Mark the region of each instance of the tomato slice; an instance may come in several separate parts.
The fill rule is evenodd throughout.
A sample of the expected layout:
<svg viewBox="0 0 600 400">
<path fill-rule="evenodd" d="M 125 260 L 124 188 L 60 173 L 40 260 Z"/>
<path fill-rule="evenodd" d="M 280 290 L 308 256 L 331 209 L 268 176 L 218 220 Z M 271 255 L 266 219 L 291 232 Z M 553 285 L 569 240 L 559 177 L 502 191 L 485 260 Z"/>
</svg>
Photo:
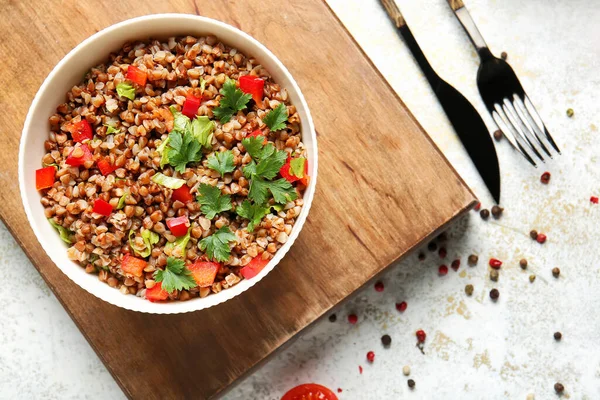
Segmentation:
<svg viewBox="0 0 600 400">
<path fill-rule="evenodd" d="M 189 227 L 189 221 L 187 216 L 180 216 L 182 217 L 172 218 L 167 220 L 167 225 L 173 235 L 177 237 L 186 235 Z"/>
<path fill-rule="evenodd" d="M 338 400 L 338 397 L 329 389 L 321 385 L 312 383 L 304 384 L 295 387 L 283 395 L 282 400 Z"/>
<path fill-rule="evenodd" d="M 254 101 L 258 104 L 262 102 L 264 86 L 264 80 L 260 78 L 255 76 L 246 75 L 239 78 L 239 82 L 240 90 L 245 93 L 251 94 Z"/>
<path fill-rule="evenodd" d="M 268 264 L 270 260 L 263 260 L 261 256 L 257 256 L 252 259 L 249 263 L 240 270 L 240 272 L 245 279 L 250 279 L 254 277 Z"/>
<path fill-rule="evenodd" d="M 168 292 L 162 289 L 162 282 L 157 282 L 152 288 L 148 289 L 146 289 L 146 299 L 152 302 L 168 300 Z"/>
<path fill-rule="evenodd" d="M 76 157 L 73 155 L 77 149 L 75 147 L 70 154 L 65 160 L 66 164 L 73 166 L 79 166 L 83 165 L 87 161 L 92 160 L 93 156 L 91 151 L 87 145 L 83 144 L 80 147 L 83 152 L 83 156 Z"/>
<path fill-rule="evenodd" d="M 128 68 L 126 75 L 126 78 L 131 81 L 143 87 L 146 83 L 147 77 L 147 73 L 143 71 L 137 67 L 132 65 L 131 64 Z"/>
<path fill-rule="evenodd" d="M 105 176 L 115 171 L 116 167 L 110 164 L 108 160 L 104 159 L 101 159 L 97 161 L 97 166 L 101 173 Z"/>
<path fill-rule="evenodd" d="M 146 268 L 147 264 L 145 260 L 129 255 L 131 254 L 126 254 L 123 258 L 121 264 L 121 269 L 126 273 L 139 277 L 143 276 L 143 269 Z"/>
<path fill-rule="evenodd" d="M 101 199 L 96 199 L 93 206 L 93 212 L 96 213 L 109 217 L 113 210 L 113 207 L 107 202 Z"/>
<path fill-rule="evenodd" d="M 192 95 L 188 95 L 183 105 L 182 112 L 185 115 L 191 119 L 195 118 L 200 105 L 201 99 L 196 97 Z"/>
<path fill-rule="evenodd" d="M 173 201 L 180 201 L 184 203 L 186 203 L 190 202 L 194 200 L 193 196 L 190 192 L 190 188 L 185 184 L 180 187 L 180 188 L 173 190 L 172 195 L 172 197 L 171 197 Z"/>
<path fill-rule="evenodd" d="M 199 287 L 210 287 L 214 282 L 217 274 L 221 266 L 217 263 L 213 262 L 198 261 L 193 264 L 187 267 L 191 272 L 193 277 L 197 283 Z"/>
<path fill-rule="evenodd" d="M 45 189 L 52 187 L 55 181 L 56 169 L 54 166 L 50 166 L 36 170 L 36 190 L 40 190 Z"/>
<path fill-rule="evenodd" d="M 90 140 L 93 138 L 93 134 L 92 129 L 90 125 L 87 120 L 84 119 L 75 123 L 71 122 L 66 125 L 67 131 L 71 133 L 72 138 L 74 142 L 82 142 L 86 140 Z"/>
</svg>

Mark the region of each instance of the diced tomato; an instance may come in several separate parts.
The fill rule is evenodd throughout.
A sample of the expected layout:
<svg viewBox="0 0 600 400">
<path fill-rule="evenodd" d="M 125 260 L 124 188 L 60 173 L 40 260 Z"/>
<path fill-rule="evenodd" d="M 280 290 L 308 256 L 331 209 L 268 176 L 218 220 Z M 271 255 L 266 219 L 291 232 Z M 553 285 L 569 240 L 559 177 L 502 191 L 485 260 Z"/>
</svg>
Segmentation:
<svg viewBox="0 0 600 400">
<path fill-rule="evenodd" d="M 67 131 L 71 133 L 72 138 L 74 142 L 80 143 L 86 140 L 91 140 L 93 137 L 93 132 L 91 127 L 87 120 L 84 119 L 75 123 L 71 122 L 67 123 L 66 127 Z"/>
<path fill-rule="evenodd" d="M 214 282 L 217 274 L 221 266 L 220 264 L 213 262 L 198 261 L 193 264 L 187 267 L 191 272 L 193 277 L 197 283 L 199 287 L 207 287 L 211 286 Z"/>
<path fill-rule="evenodd" d="M 280 171 L 280 175 L 284 178 L 291 183 L 292 183 L 297 181 L 301 179 L 291 174 L 290 170 L 291 166 L 291 160 L 289 157 L 285 164 L 281 167 Z"/>
<path fill-rule="evenodd" d="M 162 288 L 162 282 L 157 282 L 152 288 L 148 289 L 146 289 L 146 299 L 152 302 L 163 301 L 168 299 L 168 293 L 164 290 Z"/>
<path fill-rule="evenodd" d="M 127 79 L 143 87 L 146 83 L 147 77 L 147 73 L 143 71 L 137 67 L 130 65 L 128 68 L 126 76 Z"/>
<path fill-rule="evenodd" d="M 254 277 L 267 265 L 270 260 L 263 260 L 261 256 L 257 256 L 251 260 L 248 264 L 241 269 L 240 272 L 245 279 L 250 279 Z"/>
<path fill-rule="evenodd" d="M 113 210 L 113 207 L 107 202 L 101 199 L 96 199 L 93 206 L 93 212 L 109 217 Z"/>
<path fill-rule="evenodd" d="M 52 187 L 55 181 L 56 168 L 54 166 L 50 166 L 36 170 L 36 190 L 40 190 L 45 189 Z"/>
<path fill-rule="evenodd" d="M 127 253 L 123 258 L 121 264 L 121 268 L 124 272 L 132 275 L 137 277 L 141 277 L 143 275 L 143 271 L 146 267 L 148 263 L 144 260 L 133 256 Z"/>
<path fill-rule="evenodd" d="M 167 225 L 173 235 L 177 237 L 186 235 L 189 227 L 189 221 L 187 216 L 180 216 L 182 217 L 172 218 L 167 220 Z"/>
<path fill-rule="evenodd" d="M 246 75 L 239 78 L 239 82 L 240 88 L 244 93 L 251 94 L 255 102 L 262 104 L 264 84 L 264 80 L 255 76 Z"/>
<path fill-rule="evenodd" d="M 257 137 L 262 136 L 264 137 L 263 144 L 266 144 L 267 142 L 267 138 L 265 133 L 263 133 L 263 131 L 259 129 L 258 129 L 247 135 L 247 137 Z"/>
<path fill-rule="evenodd" d="M 93 156 L 91 151 L 87 145 L 84 144 L 79 147 L 83 152 L 83 156 L 77 157 L 73 156 L 74 152 L 78 151 L 77 148 L 74 148 L 69 156 L 67 157 L 65 162 L 69 165 L 74 166 L 79 166 L 83 165 L 87 161 L 92 160 Z"/>
<path fill-rule="evenodd" d="M 116 167 L 110 164 L 108 160 L 103 158 L 104 159 L 100 159 L 97 163 L 97 166 L 101 173 L 105 176 L 115 171 Z"/>
<path fill-rule="evenodd" d="M 191 119 L 195 118 L 197 112 L 200 105 L 201 99 L 196 97 L 192 95 L 188 95 L 183 105 L 182 112 L 185 115 Z"/>
<path fill-rule="evenodd" d="M 318 384 L 310 383 L 308 384 L 303 384 L 295 387 L 283 395 L 282 400 L 338 400 L 338 397 L 330 389 Z"/>
<path fill-rule="evenodd" d="M 193 196 L 190 192 L 190 188 L 185 184 L 180 187 L 180 188 L 173 190 L 172 195 L 172 197 L 171 197 L 173 201 L 180 201 L 184 203 L 186 203 L 190 202 L 194 200 Z"/>
</svg>

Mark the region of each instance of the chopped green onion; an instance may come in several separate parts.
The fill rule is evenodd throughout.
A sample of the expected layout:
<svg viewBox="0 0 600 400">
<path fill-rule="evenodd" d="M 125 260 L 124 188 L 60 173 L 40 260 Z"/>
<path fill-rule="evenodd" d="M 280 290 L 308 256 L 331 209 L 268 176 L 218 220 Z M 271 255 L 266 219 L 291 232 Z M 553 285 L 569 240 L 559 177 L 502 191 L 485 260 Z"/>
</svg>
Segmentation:
<svg viewBox="0 0 600 400">
<path fill-rule="evenodd" d="M 117 94 L 121 97 L 125 97 L 131 100 L 135 100 L 135 91 L 134 87 L 130 84 L 125 82 L 123 82 L 116 85 Z"/>
<path fill-rule="evenodd" d="M 60 239 L 64 241 L 64 242 L 68 244 L 72 244 L 72 242 L 70 238 L 70 236 L 72 233 L 61 225 L 56 222 L 55 222 L 53 218 L 49 218 L 48 220 L 51 225 L 59 232 Z"/>
</svg>

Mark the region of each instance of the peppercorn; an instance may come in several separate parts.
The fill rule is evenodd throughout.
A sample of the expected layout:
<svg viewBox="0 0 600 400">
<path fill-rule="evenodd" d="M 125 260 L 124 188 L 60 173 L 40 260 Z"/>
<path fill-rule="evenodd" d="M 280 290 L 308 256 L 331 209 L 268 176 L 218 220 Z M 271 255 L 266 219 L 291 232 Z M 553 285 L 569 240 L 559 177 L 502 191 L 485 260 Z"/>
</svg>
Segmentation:
<svg viewBox="0 0 600 400">
<path fill-rule="evenodd" d="M 403 367 L 402 371 L 405 376 L 409 376 L 410 374 L 410 367 L 407 365 Z"/>
<path fill-rule="evenodd" d="M 490 267 L 497 269 L 499 269 L 502 265 L 502 261 L 499 260 L 494 258 L 490 258 L 489 263 Z"/>
<path fill-rule="evenodd" d="M 425 253 L 421 252 L 418 255 L 418 260 L 420 261 L 424 261 L 426 257 Z"/>
<path fill-rule="evenodd" d="M 447 254 L 447 250 L 443 247 L 441 247 L 438 252 L 439 257 L 441 258 L 445 258 Z"/>
<path fill-rule="evenodd" d="M 416 330 L 416 336 L 418 340 L 419 343 L 423 343 L 425 341 L 426 337 L 426 333 L 422 330 L 418 330 L 417 332 Z"/>
<path fill-rule="evenodd" d="M 532 284 L 535 280 L 536 278 L 536 275 L 533 275 L 533 274 L 529 276 L 529 279 Z"/>
<path fill-rule="evenodd" d="M 336 314 L 331 314 L 329 317 L 329 321 L 333 323 L 336 322 L 337 318 Z"/>
<path fill-rule="evenodd" d="M 465 287 L 465 293 L 469 296 L 471 296 L 472 295 L 474 290 L 474 286 L 471 284 L 467 284 Z"/>
<path fill-rule="evenodd" d="M 457 271 L 459 269 L 460 265 L 460 259 L 454 259 L 451 264 L 451 268 L 455 271 Z"/>
<path fill-rule="evenodd" d="M 526 259 L 521 259 L 519 262 L 519 264 L 522 269 L 526 269 L 528 265 L 528 263 Z"/>
<path fill-rule="evenodd" d="M 446 241 L 448 238 L 447 232 L 442 232 L 439 236 L 438 234 L 437 240 L 441 242 Z"/>
<path fill-rule="evenodd" d="M 489 210 L 485 209 L 482 209 L 480 212 L 480 217 L 485 220 L 487 220 L 488 219 L 490 214 Z"/>
<path fill-rule="evenodd" d="M 562 335 L 560 331 L 559 333 L 558 331 L 554 333 L 554 339 L 558 341 L 560 341 L 562 339 Z"/>
<path fill-rule="evenodd" d="M 386 334 L 381 337 L 381 341 L 383 345 L 383 346 L 388 347 L 391 345 L 392 340 L 390 336 Z"/>
<path fill-rule="evenodd" d="M 501 216 L 504 210 L 503 208 L 496 205 L 494 205 L 491 210 L 491 212 L 494 218 L 497 219 Z"/>
<path fill-rule="evenodd" d="M 540 181 L 544 184 L 548 184 L 550 180 L 551 176 L 550 172 L 545 172 L 541 175 Z"/>
<path fill-rule="evenodd" d="M 403 302 L 397 303 L 396 304 L 396 309 L 400 312 L 404 312 L 407 308 L 407 304 L 404 300 Z"/>
<path fill-rule="evenodd" d="M 375 357 L 375 353 L 373 351 L 369 351 L 367 354 L 367 359 L 370 363 L 374 362 Z"/>
<path fill-rule="evenodd" d="M 352 314 L 348 315 L 348 322 L 351 324 L 356 324 L 358 320 L 358 318 L 355 314 Z"/>
<path fill-rule="evenodd" d="M 431 251 L 436 251 L 437 249 L 437 244 L 434 242 L 430 242 L 428 245 L 428 250 Z"/>
<path fill-rule="evenodd" d="M 563 384 L 557 382 L 556 384 L 555 382 L 554 388 L 557 394 L 562 394 L 564 392 L 564 388 L 565 389 Z"/>
<path fill-rule="evenodd" d="M 504 60 L 506 60 L 508 56 L 506 52 L 504 50 L 501 54 L 501 58 Z"/>
<path fill-rule="evenodd" d="M 448 267 L 445 265 L 440 265 L 438 269 L 438 273 L 440 276 L 444 276 L 447 275 L 448 271 Z"/>
<path fill-rule="evenodd" d="M 384 290 L 384 286 L 383 282 L 379 281 L 375 283 L 374 287 L 377 292 L 383 292 Z"/>
<path fill-rule="evenodd" d="M 490 279 L 495 282 L 497 282 L 499 278 L 499 273 L 496 269 L 492 269 L 490 272 Z"/>
<path fill-rule="evenodd" d="M 499 294 L 500 295 L 498 290 L 494 288 L 490 292 L 490 298 L 495 301 L 499 298 Z"/>
<path fill-rule="evenodd" d="M 503 135 L 501 130 L 496 130 L 493 134 L 493 136 L 496 141 L 500 141 L 502 139 Z"/>
<path fill-rule="evenodd" d="M 567 109 L 566 113 L 569 118 L 572 118 L 574 115 L 574 110 L 572 108 L 568 108 L 570 109 Z"/>
<path fill-rule="evenodd" d="M 598 204 L 599 202 L 599 198 L 596 196 L 591 196 L 590 198 L 590 202 L 593 204 Z"/>
<path fill-rule="evenodd" d="M 474 254 L 470 254 L 468 258 L 468 264 L 472 266 L 475 266 L 477 264 L 478 260 L 478 256 Z"/>
<path fill-rule="evenodd" d="M 416 384 L 414 380 L 413 379 L 409 379 L 407 382 L 408 386 L 410 389 L 414 389 L 414 388 Z"/>
<path fill-rule="evenodd" d="M 552 269 L 552 275 L 556 278 L 558 278 L 560 274 L 560 269 L 557 267 L 556 267 Z"/>
<path fill-rule="evenodd" d="M 530 237 L 534 240 L 536 240 L 538 235 L 538 232 L 535 230 L 531 230 L 530 233 Z"/>
<path fill-rule="evenodd" d="M 536 238 L 536 241 L 541 244 L 545 243 L 547 239 L 547 236 L 545 234 L 541 233 L 539 233 Z"/>
</svg>

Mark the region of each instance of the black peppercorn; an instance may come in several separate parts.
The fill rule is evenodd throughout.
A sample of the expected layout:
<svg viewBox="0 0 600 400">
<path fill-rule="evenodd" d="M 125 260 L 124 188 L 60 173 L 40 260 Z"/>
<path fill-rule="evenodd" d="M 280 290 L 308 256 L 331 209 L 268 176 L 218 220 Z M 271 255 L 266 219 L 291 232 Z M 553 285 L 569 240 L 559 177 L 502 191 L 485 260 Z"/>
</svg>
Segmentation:
<svg viewBox="0 0 600 400">
<path fill-rule="evenodd" d="M 508 56 L 506 52 L 505 51 L 501 53 L 501 58 L 504 60 L 506 60 Z"/>
<path fill-rule="evenodd" d="M 562 335 L 561 332 L 555 332 L 554 335 L 554 339 L 558 341 L 560 341 L 562 339 Z"/>
<path fill-rule="evenodd" d="M 490 292 L 490 298 L 495 301 L 498 299 L 500 294 L 498 290 L 494 288 Z"/>
<path fill-rule="evenodd" d="M 391 345 L 392 340 L 390 336 L 386 334 L 381 337 L 381 341 L 384 346 L 387 347 Z"/>
<path fill-rule="evenodd" d="M 425 259 L 426 257 L 424 253 L 422 252 L 421 251 L 418 255 L 419 262 L 420 261 L 426 260 Z"/>
<path fill-rule="evenodd" d="M 492 207 L 491 212 L 494 218 L 497 219 L 501 216 L 504 210 L 503 208 L 496 205 Z"/>
<path fill-rule="evenodd" d="M 482 219 L 486 220 L 488 219 L 490 214 L 489 210 L 485 209 L 483 209 L 480 211 L 480 215 Z"/>
<path fill-rule="evenodd" d="M 521 259 L 519 263 L 519 264 L 522 269 L 526 269 L 528 265 L 528 263 L 526 259 Z"/>
<path fill-rule="evenodd" d="M 437 240 L 441 242 L 446 241 L 448 238 L 448 236 L 446 232 L 442 232 L 439 236 L 438 234 Z"/>
<path fill-rule="evenodd" d="M 560 383 L 555 383 L 554 388 L 556 392 L 556 393 L 561 394 L 564 392 L 564 385 Z"/>
<path fill-rule="evenodd" d="M 414 389 L 414 388 L 416 384 L 414 380 L 413 379 L 409 379 L 407 382 L 409 388 Z"/>
<path fill-rule="evenodd" d="M 437 249 L 437 244 L 434 242 L 430 242 L 428 245 L 428 250 L 431 251 L 436 251 Z"/>
<path fill-rule="evenodd" d="M 468 258 L 468 264 L 472 266 L 476 265 L 478 261 L 478 256 L 473 254 L 470 254 Z"/>
<path fill-rule="evenodd" d="M 535 230 L 531 230 L 530 233 L 530 237 L 534 240 L 536 240 L 538 235 L 538 232 Z"/>
<path fill-rule="evenodd" d="M 496 141 L 500 141 L 502 139 L 503 135 L 501 130 L 496 130 L 493 134 L 494 138 Z"/>
<path fill-rule="evenodd" d="M 560 274 L 560 269 L 557 267 L 556 267 L 552 269 L 552 275 L 556 278 L 558 278 Z"/>
<path fill-rule="evenodd" d="M 334 322 L 336 322 L 337 318 L 336 314 L 331 314 L 329 317 L 329 321 L 333 323 Z"/>
</svg>

